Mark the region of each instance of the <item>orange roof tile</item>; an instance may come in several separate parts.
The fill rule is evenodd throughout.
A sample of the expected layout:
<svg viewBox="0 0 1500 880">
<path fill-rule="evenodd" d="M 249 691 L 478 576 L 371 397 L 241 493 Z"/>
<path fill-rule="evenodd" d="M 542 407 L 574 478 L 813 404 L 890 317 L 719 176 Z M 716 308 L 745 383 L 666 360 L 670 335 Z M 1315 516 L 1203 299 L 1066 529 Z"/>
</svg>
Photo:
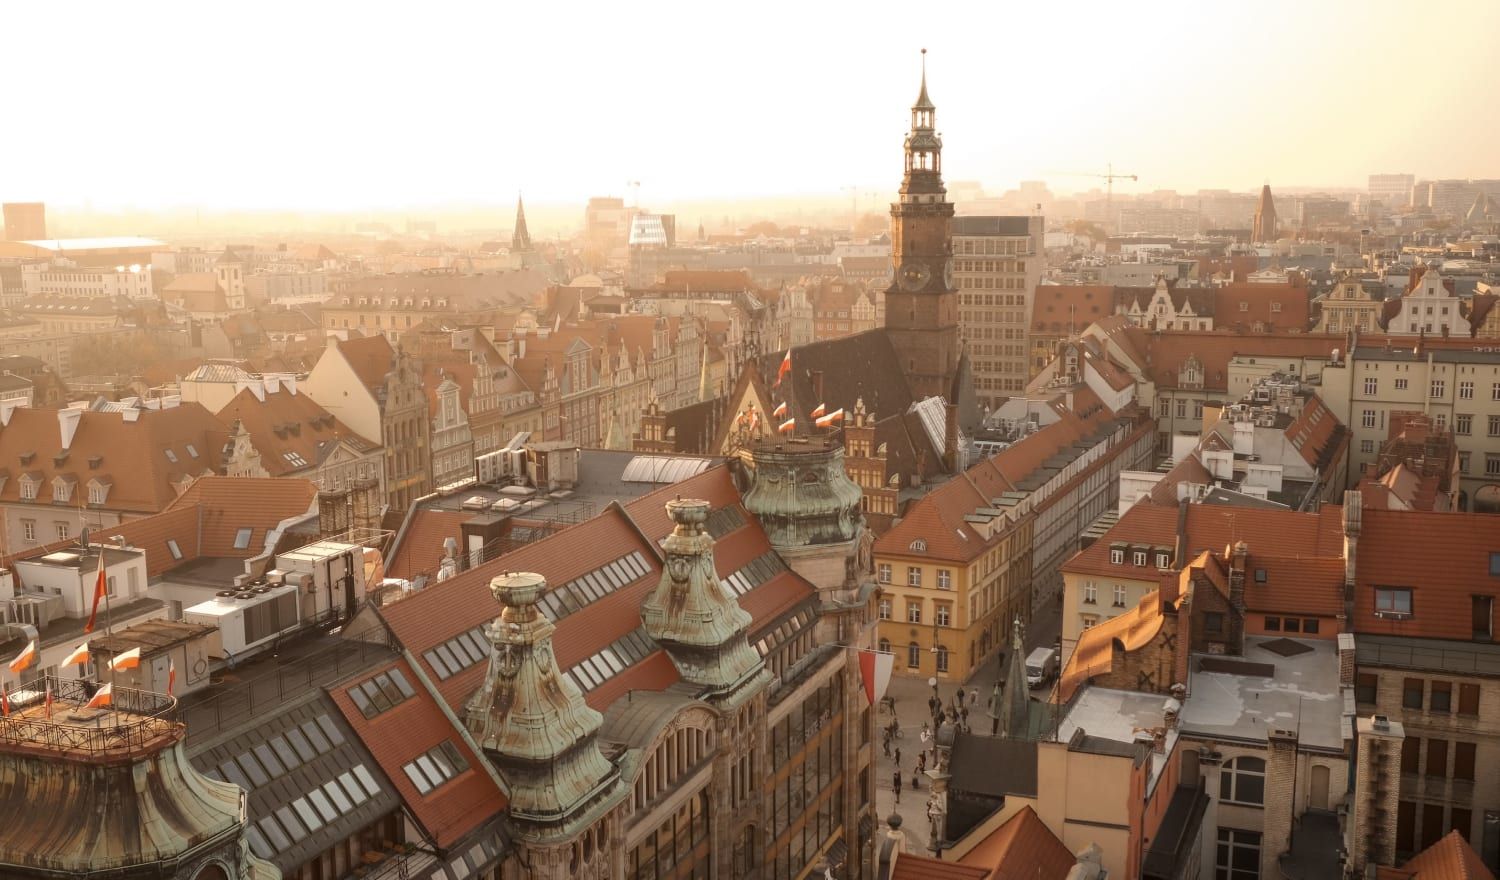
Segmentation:
<svg viewBox="0 0 1500 880">
<path fill-rule="evenodd" d="M 1216 329 L 1231 329 L 1248 330 L 1257 323 L 1273 332 L 1290 333 L 1302 333 L 1308 329 L 1309 303 L 1309 292 L 1305 283 L 1272 284 L 1247 282 L 1229 284 L 1215 289 L 1214 325 Z"/>
<path fill-rule="evenodd" d="M 1494 880 L 1494 876 L 1459 830 L 1455 829 L 1403 865 L 1398 876 L 1415 880 Z"/>
<path fill-rule="evenodd" d="M 419 508 L 414 510 L 400 538 L 400 543 L 392 548 L 386 567 L 388 577 L 411 580 L 423 574 L 431 577 L 435 575 L 445 555 L 445 539 L 452 538 L 457 542 L 461 553 L 463 545 L 462 524 L 474 517 L 470 512 Z"/>
<path fill-rule="evenodd" d="M 348 696 L 346 684 L 341 683 L 328 691 L 420 825 L 440 847 L 446 847 L 463 838 L 470 831 L 504 810 L 508 801 L 482 766 L 486 759 L 471 750 L 428 690 L 418 686 L 415 696 L 368 720 Z M 417 791 L 402 767 L 445 741 L 453 743 L 468 762 L 470 768 L 424 795 Z M 391 668 L 399 669 L 409 682 L 421 681 L 403 658 L 361 677 L 360 681 Z"/>
<path fill-rule="evenodd" d="M 986 880 L 1064 880 L 1076 862 L 1074 855 L 1040 819 L 1029 805 L 1024 807 L 957 861 L 960 865 L 987 868 Z"/>
<path fill-rule="evenodd" d="M 956 862 L 939 860 L 909 852 L 904 852 L 897 854 L 888 880 L 984 880 L 991 875 L 985 868 L 971 866 Z"/>
<path fill-rule="evenodd" d="M 1338 556 L 1299 558 L 1263 555 L 1252 552 L 1247 558 L 1244 596 L 1246 609 L 1253 612 L 1333 617 L 1342 613 L 1342 593 L 1345 569 L 1343 559 Z"/>
<path fill-rule="evenodd" d="M 353 338 L 339 341 L 337 345 L 340 352 L 347 361 L 363 385 L 372 391 L 384 386 L 386 374 L 390 372 L 395 352 L 383 335 L 376 334 L 371 336 Z"/>
<path fill-rule="evenodd" d="M 1073 332 L 1080 332 L 1092 323 L 1113 313 L 1116 288 L 1109 285 L 1044 285 L 1035 287 L 1031 317 L 1031 327 L 1034 332 L 1045 334 L 1066 335 L 1071 327 Z"/>
<path fill-rule="evenodd" d="M 263 399 L 250 389 L 241 389 L 217 414 L 221 422 L 230 428 L 236 420 L 250 433 L 252 444 L 260 454 L 262 466 L 273 478 L 309 470 L 317 466 L 344 441 L 361 451 L 374 450 L 379 444 L 355 433 L 306 394 L 283 390 L 265 393 Z"/>
<path fill-rule="evenodd" d="M 1490 514 L 1365 509 L 1357 547 L 1357 578 L 1352 629 L 1357 632 L 1419 637 L 1471 640 L 1472 636 L 1472 595 L 1496 595 L 1496 578 L 1490 574 L 1490 555 L 1500 550 L 1500 517 Z M 1375 592 L 1377 587 L 1403 587 L 1413 589 L 1413 614 L 1408 620 L 1375 617 Z"/>
</svg>

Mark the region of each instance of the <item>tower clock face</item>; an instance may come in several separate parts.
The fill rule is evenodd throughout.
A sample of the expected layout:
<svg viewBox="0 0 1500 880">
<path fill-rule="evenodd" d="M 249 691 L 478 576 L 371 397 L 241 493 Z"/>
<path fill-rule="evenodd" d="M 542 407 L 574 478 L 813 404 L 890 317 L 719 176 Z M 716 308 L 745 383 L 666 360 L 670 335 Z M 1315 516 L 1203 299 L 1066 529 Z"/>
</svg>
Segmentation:
<svg viewBox="0 0 1500 880">
<path fill-rule="evenodd" d="M 943 276 L 944 286 L 946 290 L 954 290 L 953 278 L 954 270 L 954 259 L 950 257 L 944 262 L 944 272 Z"/>
<path fill-rule="evenodd" d="M 901 267 L 900 274 L 900 284 L 903 289 L 912 292 L 922 289 L 927 283 L 930 277 L 930 270 L 924 263 L 908 262 Z"/>
</svg>

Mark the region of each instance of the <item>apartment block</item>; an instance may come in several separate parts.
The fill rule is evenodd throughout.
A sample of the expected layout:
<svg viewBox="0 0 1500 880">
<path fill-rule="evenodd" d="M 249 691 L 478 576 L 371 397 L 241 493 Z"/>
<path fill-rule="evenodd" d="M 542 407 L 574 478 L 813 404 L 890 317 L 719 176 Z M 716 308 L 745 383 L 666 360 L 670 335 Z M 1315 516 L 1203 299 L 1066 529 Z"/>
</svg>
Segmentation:
<svg viewBox="0 0 1500 880">
<path fill-rule="evenodd" d="M 1032 297 L 1044 267 L 1042 243 L 1043 218 L 1039 216 L 963 216 L 952 219 L 952 285 L 959 292 L 960 332 L 971 360 L 977 397 L 982 405 L 994 406 L 1006 398 L 1021 393 L 1029 376 L 1027 327 L 1032 310 Z"/>
</svg>

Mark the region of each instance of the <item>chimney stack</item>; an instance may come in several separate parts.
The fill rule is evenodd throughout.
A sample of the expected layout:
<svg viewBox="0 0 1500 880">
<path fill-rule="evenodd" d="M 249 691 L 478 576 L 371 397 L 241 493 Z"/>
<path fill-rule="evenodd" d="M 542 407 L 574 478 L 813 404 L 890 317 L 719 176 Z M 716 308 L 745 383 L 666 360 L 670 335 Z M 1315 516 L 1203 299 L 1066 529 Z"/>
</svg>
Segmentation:
<svg viewBox="0 0 1500 880">
<path fill-rule="evenodd" d="M 1345 825 L 1346 876 L 1360 877 L 1373 867 L 1392 865 L 1395 859 L 1395 840 L 1399 791 L 1399 758 L 1405 737 L 1403 724 L 1380 714 L 1356 719 L 1355 774 L 1350 816 Z M 1271 801 L 1267 790 L 1267 803 Z"/>
<path fill-rule="evenodd" d="M 945 467 L 950 473 L 957 473 L 959 469 L 958 452 L 958 406 L 953 403 L 946 403 L 945 408 L 945 426 L 943 459 Z"/>
</svg>

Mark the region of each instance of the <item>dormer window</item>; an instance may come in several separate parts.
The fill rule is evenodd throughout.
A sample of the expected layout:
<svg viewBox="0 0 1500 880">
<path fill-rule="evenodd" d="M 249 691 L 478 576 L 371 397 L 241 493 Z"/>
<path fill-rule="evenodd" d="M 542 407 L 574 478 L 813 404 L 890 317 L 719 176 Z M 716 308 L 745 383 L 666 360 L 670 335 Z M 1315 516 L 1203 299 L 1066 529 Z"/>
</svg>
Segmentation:
<svg viewBox="0 0 1500 880">
<path fill-rule="evenodd" d="M 92 505 L 105 505 L 111 485 L 94 482 L 90 484 L 88 492 L 88 503 Z"/>
<path fill-rule="evenodd" d="M 72 493 L 74 485 L 74 480 L 59 477 L 54 479 L 53 484 L 53 502 L 67 503 L 71 501 Z"/>
<path fill-rule="evenodd" d="M 1239 304 L 1239 311 L 1243 313 L 1248 311 L 1248 302 L 1242 300 Z"/>
<path fill-rule="evenodd" d="M 1170 554 L 1165 551 L 1157 551 L 1157 568 L 1165 568 L 1169 567 Z"/>
<path fill-rule="evenodd" d="M 41 481 L 39 477 L 35 477 L 28 475 L 20 477 L 19 486 L 19 492 L 21 500 L 36 500 L 38 494 Z"/>
<path fill-rule="evenodd" d="M 1121 548 L 1112 548 L 1110 551 L 1110 560 L 1111 564 L 1123 564 L 1124 558 L 1124 550 Z"/>
<path fill-rule="evenodd" d="M 1147 552 L 1143 550 L 1136 550 L 1133 555 L 1134 565 L 1142 567 L 1147 564 Z"/>
</svg>

